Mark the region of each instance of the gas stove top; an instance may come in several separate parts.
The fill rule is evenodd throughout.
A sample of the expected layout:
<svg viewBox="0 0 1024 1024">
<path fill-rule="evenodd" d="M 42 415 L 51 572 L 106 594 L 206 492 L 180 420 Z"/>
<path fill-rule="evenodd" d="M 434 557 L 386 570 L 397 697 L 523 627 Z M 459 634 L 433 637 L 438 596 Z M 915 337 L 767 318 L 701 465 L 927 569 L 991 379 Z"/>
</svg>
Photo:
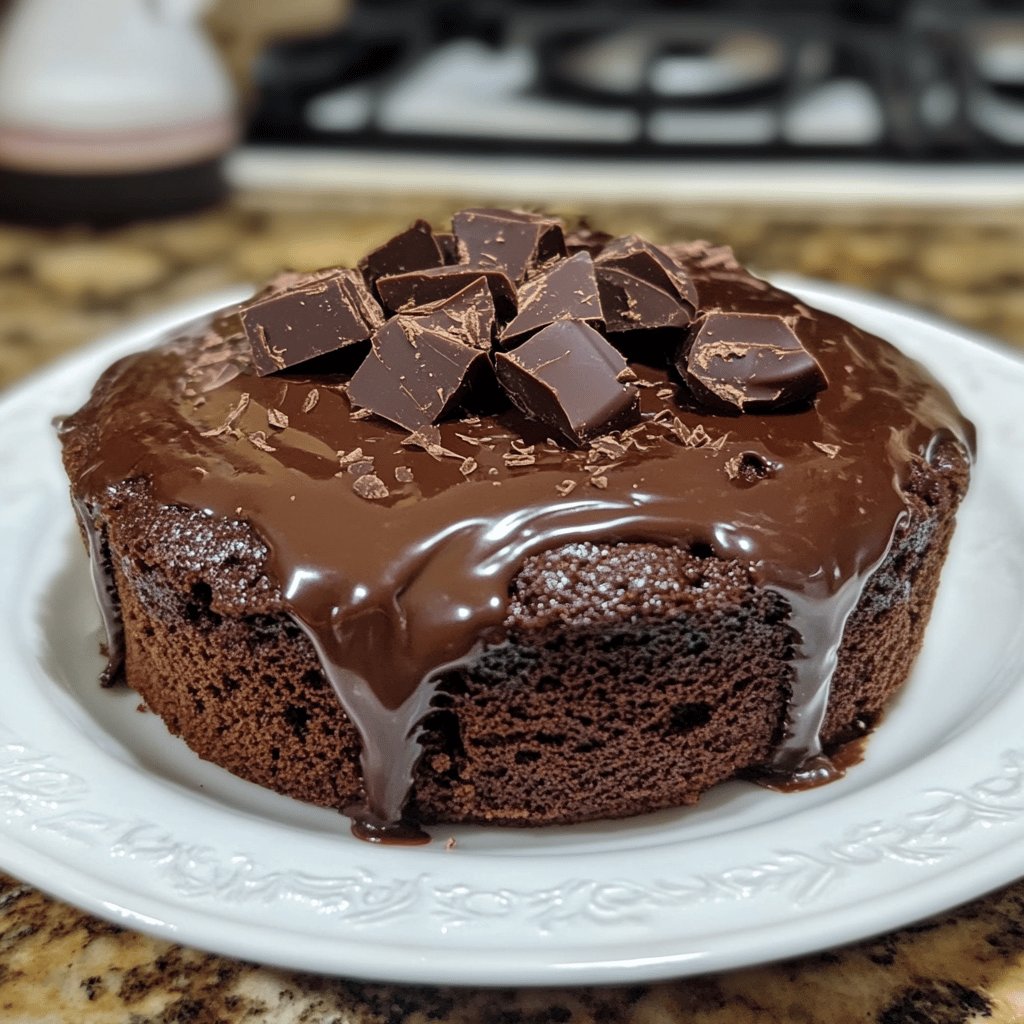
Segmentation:
<svg viewBox="0 0 1024 1024">
<path fill-rule="evenodd" d="M 326 36 L 278 44 L 263 54 L 257 74 L 261 101 L 251 123 L 250 141 L 261 144 L 353 146 L 437 152 L 576 154 L 763 158 L 835 155 L 933 160 L 1011 160 L 1024 154 L 1024 5 L 1016 0 L 703 0 L 681 5 L 664 0 L 552 0 L 512 3 L 495 0 L 357 0 L 344 27 Z"/>
</svg>

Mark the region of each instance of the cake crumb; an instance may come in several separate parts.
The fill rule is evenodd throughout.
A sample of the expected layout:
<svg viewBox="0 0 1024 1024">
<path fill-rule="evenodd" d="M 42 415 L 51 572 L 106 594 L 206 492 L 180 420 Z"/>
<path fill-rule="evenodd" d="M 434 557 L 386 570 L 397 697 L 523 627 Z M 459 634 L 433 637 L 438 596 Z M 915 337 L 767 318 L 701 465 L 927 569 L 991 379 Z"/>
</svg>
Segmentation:
<svg viewBox="0 0 1024 1024">
<path fill-rule="evenodd" d="M 456 849 L 457 843 L 456 839 L 453 835 L 447 838 L 444 847 L 445 852 L 450 852 Z"/>
<path fill-rule="evenodd" d="M 607 489 L 608 485 L 608 478 L 602 474 L 591 478 L 590 481 L 591 486 L 600 489 Z"/>
<path fill-rule="evenodd" d="M 556 491 L 559 495 L 564 497 L 570 494 L 577 486 L 576 481 L 570 479 L 566 479 L 556 486 Z"/>
<path fill-rule="evenodd" d="M 397 482 L 404 483 L 412 483 L 414 480 L 414 476 L 411 470 L 406 466 L 401 465 L 394 468 L 394 475 Z"/>
<path fill-rule="evenodd" d="M 477 470 L 478 464 L 476 460 L 472 458 L 465 458 L 460 465 L 460 472 L 467 477 Z"/>
</svg>

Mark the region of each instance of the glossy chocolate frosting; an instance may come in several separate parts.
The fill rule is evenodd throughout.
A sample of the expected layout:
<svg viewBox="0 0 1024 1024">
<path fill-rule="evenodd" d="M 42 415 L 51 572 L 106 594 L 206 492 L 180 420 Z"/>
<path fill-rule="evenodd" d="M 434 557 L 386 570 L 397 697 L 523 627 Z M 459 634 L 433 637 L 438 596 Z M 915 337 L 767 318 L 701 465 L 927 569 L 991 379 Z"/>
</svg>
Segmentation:
<svg viewBox="0 0 1024 1024">
<path fill-rule="evenodd" d="M 94 455 L 71 482 L 77 500 L 97 512 L 124 481 L 147 480 L 156 501 L 248 524 L 266 546 L 273 607 L 292 616 L 312 642 L 341 703 L 361 736 L 366 803 L 355 812 L 360 835 L 397 835 L 419 748 L 416 735 L 441 670 L 474 657 L 483 646 L 502 642 L 511 582 L 529 555 L 579 540 L 695 546 L 754 566 L 761 585 L 783 594 L 792 609 L 790 624 L 799 636 L 787 723 L 773 765 L 780 773 L 830 774 L 818 738 L 845 623 L 907 512 L 902 492 L 914 465 L 946 436 L 972 450 L 973 431 L 932 376 L 888 344 L 753 277 L 715 250 L 693 245 L 671 250 L 690 275 L 697 315 L 715 310 L 785 316 L 829 383 L 812 401 L 768 414 L 725 415 L 700 407 L 670 368 L 680 338 L 675 328 L 616 338 L 638 380 L 639 422 L 574 450 L 548 438 L 548 430 L 515 409 L 444 422 L 414 434 L 352 408 L 344 389 L 352 370 L 312 374 L 299 367 L 274 376 L 257 376 L 236 313 L 114 365 L 102 378 L 88 404 L 61 424 L 64 438 L 85 430 Z"/>
</svg>

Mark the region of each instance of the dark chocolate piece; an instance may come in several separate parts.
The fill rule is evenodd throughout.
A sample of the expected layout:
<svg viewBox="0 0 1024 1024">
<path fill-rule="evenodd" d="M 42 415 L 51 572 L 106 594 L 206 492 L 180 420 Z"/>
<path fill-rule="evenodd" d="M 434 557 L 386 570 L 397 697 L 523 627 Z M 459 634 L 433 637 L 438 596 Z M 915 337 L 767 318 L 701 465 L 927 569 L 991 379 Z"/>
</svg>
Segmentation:
<svg viewBox="0 0 1024 1024">
<path fill-rule="evenodd" d="M 582 251 L 588 252 L 595 258 L 614 237 L 609 233 L 592 229 L 584 223 L 575 229 L 564 234 L 567 255 L 573 255 Z"/>
<path fill-rule="evenodd" d="M 686 267 L 693 266 L 703 271 L 713 271 L 717 270 L 734 271 L 745 277 L 750 276 L 738 261 L 731 247 L 727 245 L 716 245 L 706 240 L 694 240 L 688 242 L 674 243 L 661 247 L 677 264 Z"/>
<path fill-rule="evenodd" d="M 348 386 L 348 394 L 352 403 L 410 431 L 438 421 L 459 408 L 477 375 L 491 373 L 485 352 L 453 339 L 450 335 L 425 328 L 412 317 L 395 317 L 374 334 L 370 353 L 353 376 Z"/>
<path fill-rule="evenodd" d="M 423 327 L 446 335 L 463 344 L 486 351 L 490 351 L 495 321 L 495 311 L 492 295 L 484 277 L 478 277 L 475 281 L 450 297 L 419 307 L 407 314 Z"/>
<path fill-rule="evenodd" d="M 555 258 L 566 255 L 561 223 L 557 219 L 533 213 L 490 209 L 470 209 L 456 213 L 453 219 L 454 231 L 464 255 L 463 261 L 472 266 L 504 270 L 512 280 L 520 284 L 532 269 Z"/>
<path fill-rule="evenodd" d="M 497 313 L 501 319 L 507 320 L 515 315 L 517 304 L 515 287 L 506 274 L 501 270 L 471 269 L 461 265 L 440 267 L 379 278 L 377 282 L 378 293 L 386 307 L 395 312 L 407 312 L 417 307 L 447 299 L 482 277 L 490 288 Z"/>
<path fill-rule="evenodd" d="M 460 251 L 459 243 L 454 233 L 448 232 L 435 232 L 433 236 L 441 250 L 444 260 L 444 265 L 455 265 L 463 262 Z"/>
<path fill-rule="evenodd" d="M 504 346 L 509 347 L 531 332 L 560 320 L 576 319 L 592 324 L 602 324 L 603 318 L 593 261 L 589 253 L 581 252 L 567 259 L 556 262 L 547 270 L 521 287 L 519 291 L 519 314 L 501 331 L 500 340 Z"/>
<path fill-rule="evenodd" d="M 691 313 L 696 309 L 697 301 L 696 289 L 688 274 L 666 251 L 635 235 L 630 235 L 610 241 L 594 260 L 599 266 L 610 267 L 630 273 L 655 286 L 677 296 L 691 307 Z"/>
<path fill-rule="evenodd" d="M 629 371 L 627 360 L 596 331 L 580 320 L 561 320 L 545 328 L 509 353 L 497 352 L 496 369 L 498 379 L 513 402 L 522 412 L 554 429 L 573 444 L 582 445 L 590 438 L 632 425 L 639 419 L 638 391 L 634 386 L 624 382 Z"/>
<path fill-rule="evenodd" d="M 685 327 L 691 322 L 693 310 L 689 303 L 653 284 L 625 270 L 596 263 L 595 269 L 607 333 L 615 333 L 669 327 Z"/>
<path fill-rule="evenodd" d="M 362 271 L 368 284 L 372 286 L 381 277 L 440 266 L 445 262 L 443 251 L 433 235 L 429 223 L 418 219 L 413 225 L 372 251 L 359 262 L 359 267 Z"/>
<path fill-rule="evenodd" d="M 373 331 L 384 322 L 382 312 L 357 271 L 341 269 L 307 283 L 303 280 L 299 287 L 283 287 L 241 309 L 241 322 L 252 351 L 252 361 L 258 375 L 265 376 L 296 365 L 312 358 L 367 341 Z"/>
<path fill-rule="evenodd" d="M 677 361 L 677 368 L 695 396 L 711 408 L 726 411 L 767 411 L 810 400 L 828 384 L 816 360 L 804 347 L 786 318 L 772 314 L 734 313 L 711 313 L 696 324 L 692 338 Z"/>
</svg>

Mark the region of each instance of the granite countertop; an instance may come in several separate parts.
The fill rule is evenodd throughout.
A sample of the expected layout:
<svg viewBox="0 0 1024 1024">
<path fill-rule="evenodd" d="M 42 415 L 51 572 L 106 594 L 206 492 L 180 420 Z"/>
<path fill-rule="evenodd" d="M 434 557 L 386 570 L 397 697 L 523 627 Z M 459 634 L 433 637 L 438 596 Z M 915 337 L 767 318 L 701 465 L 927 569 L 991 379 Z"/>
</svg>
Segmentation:
<svg viewBox="0 0 1024 1024">
<path fill-rule="evenodd" d="M 330 979 L 258 966 L 177 946 L 100 921 L 7 876 L 0 875 L 0 1021 L 21 1024 L 78 1021 L 88 1024 L 154 1024 L 258 1021 L 369 1024 L 436 1021 L 482 1024 L 588 1024 L 602 1022 L 725 1024 L 792 1022 L 910 1024 L 1024 1021 L 1024 881 L 959 909 L 865 943 L 789 962 L 669 983 L 612 988 L 481 990 L 383 985 Z M 132 318 L 170 303 L 242 281 L 258 281 L 284 266 L 305 269 L 350 260 L 418 215 L 440 222 L 459 204 L 458 197 L 343 197 L 317 201 L 250 193 L 217 210 L 169 222 L 136 225 L 100 234 L 77 228 L 48 233 L 0 227 L 0 387 Z M 705 237 L 735 245 L 740 258 L 763 270 L 795 271 L 890 294 L 1024 348 L 1024 210 L 762 209 L 743 207 L 656 208 L 641 204 L 591 212 L 596 222 L 612 231 L 636 231 L 655 239 Z"/>
</svg>

